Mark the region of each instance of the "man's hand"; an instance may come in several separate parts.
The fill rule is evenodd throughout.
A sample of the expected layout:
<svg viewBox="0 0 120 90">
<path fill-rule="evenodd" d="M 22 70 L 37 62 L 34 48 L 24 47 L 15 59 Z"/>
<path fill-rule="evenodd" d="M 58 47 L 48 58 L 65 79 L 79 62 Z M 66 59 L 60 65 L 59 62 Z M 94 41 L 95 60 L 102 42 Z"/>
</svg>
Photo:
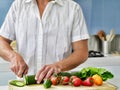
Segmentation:
<svg viewBox="0 0 120 90">
<path fill-rule="evenodd" d="M 10 67 L 13 72 L 19 77 L 21 78 L 22 76 L 27 74 L 28 70 L 28 66 L 27 65 L 23 59 L 18 53 L 14 52 L 13 56 L 14 57 L 10 58 Z"/>
<path fill-rule="evenodd" d="M 27 74 L 28 70 L 28 66 L 27 65 L 21 56 L 11 48 L 10 44 L 12 41 L 8 39 L 1 36 L 0 37 L 0 56 L 5 60 L 10 62 L 10 66 L 12 71 L 19 77 L 22 77 L 23 74 Z"/>
<path fill-rule="evenodd" d="M 47 79 L 50 78 L 54 73 L 58 74 L 57 73 L 61 72 L 60 68 L 59 68 L 54 64 L 49 64 L 51 65 L 46 65 L 41 68 L 36 75 L 35 79 L 36 79 L 38 84 L 41 83 L 41 82 L 43 79 Z"/>
</svg>

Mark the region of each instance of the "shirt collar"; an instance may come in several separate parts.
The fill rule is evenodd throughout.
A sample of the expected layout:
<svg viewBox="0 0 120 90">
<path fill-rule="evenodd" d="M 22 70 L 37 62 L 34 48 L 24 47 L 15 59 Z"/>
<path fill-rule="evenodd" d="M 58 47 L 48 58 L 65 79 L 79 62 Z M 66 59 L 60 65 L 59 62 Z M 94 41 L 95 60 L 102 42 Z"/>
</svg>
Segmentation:
<svg viewBox="0 0 120 90">
<path fill-rule="evenodd" d="M 25 3 L 29 3 L 30 2 L 34 0 L 25 0 Z"/>
<path fill-rule="evenodd" d="M 63 1 L 65 0 L 54 0 L 51 2 L 59 4 L 61 6 L 63 6 Z M 35 1 L 33 0 L 25 0 L 25 3 L 30 3 L 31 1 Z"/>
</svg>

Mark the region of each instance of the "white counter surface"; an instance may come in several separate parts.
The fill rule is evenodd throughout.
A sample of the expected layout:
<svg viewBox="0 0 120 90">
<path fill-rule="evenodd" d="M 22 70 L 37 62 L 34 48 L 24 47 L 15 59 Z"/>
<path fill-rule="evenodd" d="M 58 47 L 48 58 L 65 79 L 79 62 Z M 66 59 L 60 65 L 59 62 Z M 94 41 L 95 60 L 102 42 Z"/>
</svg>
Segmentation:
<svg viewBox="0 0 120 90">
<path fill-rule="evenodd" d="M 0 86 L 0 90 L 9 90 L 8 87 L 9 86 Z"/>
<path fill-rule="evenodd" d="M 88 65 L 95 66 L 101 66 L 99 67 L 104 66 L 120 66 L 120 56 L 114 56 L 108 55 L 110 56 L 102 57 L 94 57 L 88 58 L 88 60 L 84 63 L 81 65 L 80 64 L 80 68 L 82 66 L 90 66 Z"/>
<path fill-rule="evenodd" d="M 88 60 L 84 63 L 77 67 L 82 67 L 91 66 L 95 67 L 94 66 L 102 67 L 100 66 L 120 66 L 120 56 L 112 56 L 110 55 L 106 57 L 100 57 L 88 58 Z M 9 67 L 9 63 L 6 61 L 4 61 L 1 57 L 0 59 L 0 71 L 10 71 Z M 3 68 L 4 66 L 4 70 Z"/>
<path fill-rule="evenodd" d="M 9 64 L 10 63 L 4 60 L 0 57 L 0 71 L 5 71 L 3 72 L 10 71 Z M 3 68 L 4 68 L 4 69 L 3 70 Z"/>
</svg>

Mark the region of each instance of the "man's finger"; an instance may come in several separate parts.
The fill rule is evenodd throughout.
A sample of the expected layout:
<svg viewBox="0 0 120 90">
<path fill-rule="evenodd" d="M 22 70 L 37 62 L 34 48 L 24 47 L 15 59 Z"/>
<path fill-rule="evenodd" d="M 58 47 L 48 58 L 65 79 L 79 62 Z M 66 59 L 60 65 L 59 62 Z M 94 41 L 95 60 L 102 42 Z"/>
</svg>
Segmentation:
<svg viewBox="0 0 120 90">
<path fill-rule="evenodd" d="M 10 67 L 13 73 L 14 72 L 17 76 L 17 71 L 15 66 L 11 65 L 11 67 Z"/>
<path fill-rule="evenodd" d="M 46 66 L 43 66 L 40 71 L 39 70 L 35 77 L 35 80 L 38 80 L 39 76 L 43 70 L 44 70 Z"/>
<path fill-rule="evenodd" d="M 11 68 L 12 72 L 16 73 L 15 72 L 15 69 L 13 68 Z"/>
<path fill-rule="evenodd" d="M 42 69 L 44 70 L 40 72 L 39 77 L 37 80 L 37 83 L 41 83 L 42 79 L 43 80 L 50 69 L 50 67 L 45 67 L 45 69 Z"/>
<path fill-rule="evenodd" d="M 51 77 L 54 72 L 54 69 L 52 69 L 54 68 L 50 69 L 47 73 L 45 77 L 46 79 L 50 78 L 50 75 Z"/>
<path fill-rule="evenodd" d="M 27 65 L 24 71 L 24 75 L 26 75 L 28 72 L 28 67 Z"/>
<path fill-rule="evenodd" d="M 21 66 L 20 68 L 17 75 L 19 76 L 17 77 L 22 77 L 22 75 L 24 71 L 24 70 Z"/>
</svg>

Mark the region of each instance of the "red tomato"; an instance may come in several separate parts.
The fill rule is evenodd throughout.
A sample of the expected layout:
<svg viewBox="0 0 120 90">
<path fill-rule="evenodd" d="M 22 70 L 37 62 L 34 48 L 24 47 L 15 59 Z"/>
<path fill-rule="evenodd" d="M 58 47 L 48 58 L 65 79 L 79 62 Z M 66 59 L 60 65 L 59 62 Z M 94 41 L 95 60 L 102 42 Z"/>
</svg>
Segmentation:
<svg viewBox="0 0 120 90">
<path fill-rule="evenodd" d="M 76 87 L 80 86 L 82 84 L 82 80 L 79 78 L 74 78 L 72 81 L 73 85 Z"/>
<path fill-rule="evenodd" d="M 60 82 L 61 78 L 59 77 L 51 77 L 52 86 L 53 85 L 58 85 Z"/>
<path fill-rule="evenodd" d="M 82 82 L 82 85 L 87 86 L 91 86 L 95 83 L 94 82 L 92 77 L 88 77 L 87 79 Z"/>
<path fill-rule="evenodd" d="M 70 79 L 72 80 L 79 77 L 75 76 L 71 76 Z"/>
<path fill-rule="evenodd" d="M 63 75 L 61 84 L 65 85 L 69 84 L 70 78 L 66 76 L 64 76 Z"/>
<path fill-rule="evenodd" d="M 77 76 L 71 76 L 70 79 L 70 83 L 72 83 L 73 79 L 78 78 Z"/>
</svg>

